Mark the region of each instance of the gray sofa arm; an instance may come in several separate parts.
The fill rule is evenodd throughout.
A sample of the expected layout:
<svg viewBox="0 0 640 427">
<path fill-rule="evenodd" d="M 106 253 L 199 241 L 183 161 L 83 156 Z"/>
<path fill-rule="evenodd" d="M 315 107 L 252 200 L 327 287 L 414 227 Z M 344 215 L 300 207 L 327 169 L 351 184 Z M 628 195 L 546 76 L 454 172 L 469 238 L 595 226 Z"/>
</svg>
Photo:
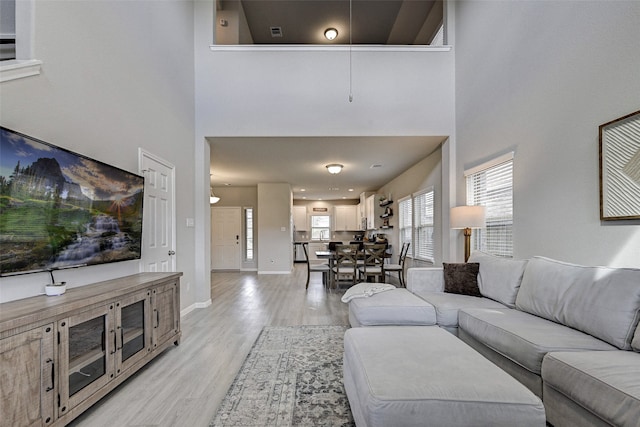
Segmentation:
<svg viewBox="0 0 640 427">
<path fill-rule="evenodd" d="M 416 294 L 419 294 L 423 292 L 444 292 L 444 287 L 443 268 L 432 267 L 432 268 L 414 267 L 407 270 L 407 281 L 406 286 L 409 291 Z"/>
</svg>

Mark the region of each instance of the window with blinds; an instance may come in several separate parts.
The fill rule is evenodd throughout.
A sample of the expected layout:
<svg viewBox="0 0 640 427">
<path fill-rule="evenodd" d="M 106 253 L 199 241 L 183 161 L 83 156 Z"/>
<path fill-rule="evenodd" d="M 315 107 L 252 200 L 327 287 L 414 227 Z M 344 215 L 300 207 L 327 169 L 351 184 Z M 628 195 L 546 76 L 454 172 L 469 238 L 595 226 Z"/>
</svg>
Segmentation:
<svg viewBox="0 0 640 427">
<path fill-rule="evenodd" d="M 413 199 L 413 209 L 414 213 L 413 217 L 414 225 L 414 254 L 415 258 L 432 262 L 434 261 L 434 242 L 433 238 L 434 228 L 434 192 L 432 188 L 425 191 L 414 194 Z"/>
<path fill-rule="evenodd" d="M 472 244 L 474 249 L 482 251 L 499 256 L 508 257 L 513 257 L 513 152 L 465 172 L 467 188 L 467 205 L 482 205 L 486 207 L 486 228 L 473 231 Z"/>
<path fill-rule="evenodd" d="M 253 208 L 245 208 L 245 260 L 253 260 L 254 256 L 253 233 L 254 228 L 253 217 Z"/>
<path fill-rule="evenodd" d="M 410 250 L 407 256 L 426 261 L 433 262 L 435 258 L 434 239 L 434 188 L 430 188 L 406 197 L 398 201 L 399 225 L 399 239 L 400 243 L 411 243 Z"/>
<path fill-rule="evenodd" d="M 399 240 L 400 244 L 407 243 L 412 243 L 412 236 L 413 232 L 412 221 L 412 200 L 411 196 L 409 196 L 399 200 L 398 203 L 399 225 Z M 409 247 L 412 248 L 413 244 Z"/>
</svg>

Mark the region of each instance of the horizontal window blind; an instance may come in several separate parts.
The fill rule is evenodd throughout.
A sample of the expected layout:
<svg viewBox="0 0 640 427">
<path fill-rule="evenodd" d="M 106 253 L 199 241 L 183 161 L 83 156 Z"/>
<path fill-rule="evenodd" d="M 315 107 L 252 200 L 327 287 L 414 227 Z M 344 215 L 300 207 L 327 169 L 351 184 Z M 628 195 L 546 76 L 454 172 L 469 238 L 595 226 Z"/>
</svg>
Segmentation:
<svg viewBox="0 0 640 427">
<path fill-rule="evenodd" d="M 508 257 L 513 257 L 513 156 L 507 160 L 483 169 L 475 167 L 473 173 L 466 173 L 467 195 L 467 205 L 481 205 L 486 207 L 486 228 L 473 231 L 473 248 L 499 256 Z"/>
<path fill-rule="evenodd" d="M 412 243 L 412 236 L 413 232 L 412 223 L 412 199 L 411 196 L 398 200 L 399 226 L 399 240 L 400 244 L 407 243 Z M 409 247 L 412 248 L 413 244 Z"/>
<path fill-rule="evenodd" d="M 434 243 L 433 239 L 434 225 L 434 192 L 432 188 L 423 192 L 416 193 L 413 198 L 414 202 L 414 243 L 414 254 L 417 259 L 434 262 Z"/>
</svg>

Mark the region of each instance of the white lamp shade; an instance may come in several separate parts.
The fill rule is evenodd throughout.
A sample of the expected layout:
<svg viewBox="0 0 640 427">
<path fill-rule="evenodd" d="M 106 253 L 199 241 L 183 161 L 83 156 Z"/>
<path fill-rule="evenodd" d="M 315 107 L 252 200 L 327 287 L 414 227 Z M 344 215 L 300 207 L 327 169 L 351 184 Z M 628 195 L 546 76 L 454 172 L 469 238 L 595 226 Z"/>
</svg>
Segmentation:
<svg viewBox="0 0 640 427">
<path fill-rule="evenodd" d="M 451 209 L 450 214 L 450 227 L 453 229 L 476 228 L 481 228 L 485 227 L 486 211 L 484 206 L 459 206 Z"/>
</svg>

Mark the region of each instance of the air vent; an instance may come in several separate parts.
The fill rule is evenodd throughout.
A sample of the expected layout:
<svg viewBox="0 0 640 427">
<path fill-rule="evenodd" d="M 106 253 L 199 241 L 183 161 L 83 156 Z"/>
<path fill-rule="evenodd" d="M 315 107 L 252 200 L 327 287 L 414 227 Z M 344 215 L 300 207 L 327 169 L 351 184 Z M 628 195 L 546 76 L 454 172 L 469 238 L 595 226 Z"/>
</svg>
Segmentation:
<svg viewBox="0 0 640 427">
<path fill-rule="evenodd" d="M 282 37 L 282 28 L 280 27 L 270 27 L 271 36 L 274 37 Z"/>
<path fill-rule="evenodd" d="M 369 167 L 372 169 L 377 168 L 381 168 L 382 166 L 382 164 L 373 164 Z"/>
</svg>

